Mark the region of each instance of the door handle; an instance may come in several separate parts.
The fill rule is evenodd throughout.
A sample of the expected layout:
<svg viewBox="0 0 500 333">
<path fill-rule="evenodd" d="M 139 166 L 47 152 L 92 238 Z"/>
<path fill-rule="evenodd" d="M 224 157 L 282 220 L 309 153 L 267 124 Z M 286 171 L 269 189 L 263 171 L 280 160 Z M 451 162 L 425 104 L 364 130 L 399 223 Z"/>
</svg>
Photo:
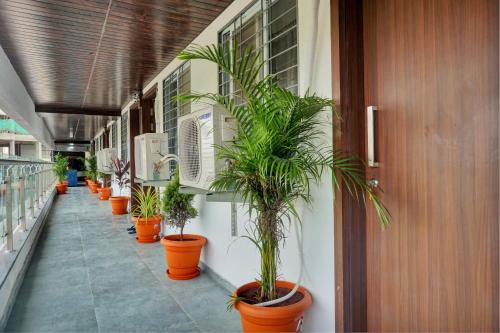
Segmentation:
<svg viewBox="0 0 500 333">
<path fill-rule="evenodd" d="M 367 139 L 368 167 L 378 167 L 379 163 L 376 161 L 375 152 L 375 117 L 374 113 L 379 109 L 375 106 L 368 106 L 367 111 Z"/>
</svg>

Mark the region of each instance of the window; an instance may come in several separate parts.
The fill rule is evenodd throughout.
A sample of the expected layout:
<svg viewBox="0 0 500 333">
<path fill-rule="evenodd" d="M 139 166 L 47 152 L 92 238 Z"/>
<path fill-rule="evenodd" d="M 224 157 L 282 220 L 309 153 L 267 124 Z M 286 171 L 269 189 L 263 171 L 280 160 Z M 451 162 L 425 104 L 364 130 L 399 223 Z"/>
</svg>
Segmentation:
<svg viewBox="0 0 500 333">
<path fill-rule="evenodd" d="M 112 123 L 111 128 L 111 148 L 116 148 L 117 146 L 117 125 L 116 121 Z"/>
<path fill-rule="evenodd" d="M 121 159 L 125 164 L 128 160 L 128 112 L 122 115 L 121 118 Z"/>
<path fill-rule="evenodd" d="M 296 0 L 259 0 L 239 15 L 224 29 L 219 34 L 219 42 L 227 48 L 232 48 L 235 44 L 239 45 L 240 55 L 247 48 L 258 50 L 266 62 L 262 75 L 273 74 L 282 86 L 298 94 L 298 82 L 297 5 Z M 219 93 L 226 96 L 233 95 L 237 105 L 244 102 L 237 84 L 232 82 L 227 74 L 219 69 Z"/>
<path fill-rule="evenodd" d="M 163 85 L 163 132 L 168 134 L 169 154 L 177 154 L 177 117 L 191 113 L 191 105 L 190 101 L 179 101 L 176 97 L 181 94 L 189 93 L 191 89 L 190 78 L 190 63 L 186 62 L 179 67 L 164 80 Z M 174 173 L 175 167 L 175 161 L 170 161 L 170 171 Z"/>
</svg>

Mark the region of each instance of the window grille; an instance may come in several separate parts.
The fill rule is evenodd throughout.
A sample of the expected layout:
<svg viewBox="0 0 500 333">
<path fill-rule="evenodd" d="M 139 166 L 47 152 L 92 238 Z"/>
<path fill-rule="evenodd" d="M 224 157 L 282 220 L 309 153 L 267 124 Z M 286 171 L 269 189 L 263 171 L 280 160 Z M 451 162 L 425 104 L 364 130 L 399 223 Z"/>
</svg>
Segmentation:
<svg viewBox="0 0 500 333">
<path fill-rule="evenodd" d="M 177 99 L 177 96 L 190 93 L 191 89 L 190 78 L 190 62 L 185 62 L 167 77 L 163 82 L 163 132 L 168 134 L 169 154 L 178 154 L 177 148 L 178 144 L 177 131 L 177 117 L 191 113 L 191 105 L 190 101 L 181 101 Z M 170 172 L 174 172 L 175 168 L 175 161 L 170 161 Z"/>
</svg>

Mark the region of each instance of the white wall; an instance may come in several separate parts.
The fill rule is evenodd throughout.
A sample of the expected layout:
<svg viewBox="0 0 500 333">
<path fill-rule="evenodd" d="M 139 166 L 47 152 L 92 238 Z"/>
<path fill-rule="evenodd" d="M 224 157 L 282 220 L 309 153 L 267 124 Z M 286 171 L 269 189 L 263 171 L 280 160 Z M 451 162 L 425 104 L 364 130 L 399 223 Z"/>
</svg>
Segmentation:
<svg viewBox="0 0 500 333">
<path fill-rule="evenodd" d="M 36 114 L 34 103 L 14 69 L 0 45 L 0 109 L 4 111 L 7 115 L 16 121 L 39 141 L 50 147 L 53 147 L 53 139 L 41 117 Z"/>
<path fill-rule="evenodd" d="M 35 148 L 35 143 L 31 143 L 33 144 L 22 144 L 21 147 L 21 155 L 22 157 L 35 158 L 37 157 L 36 146 Z"/>
<path fill-rule="evenodd" d="M 313 188 L 314 204 L 310 207 L 301 207 L 303 225 L 305 273 L 303 284 L 313 295 L 314 304 L 306 316 L 303 331 L 334 331 L 334 285 L 333 202 L 331 175 L 325 175 L 320 186 Z M 208 243 L 203 252 L 202 259 L 204 263 L 233 285 L 237 286 L 255 279 L 259 272 L 259 263 L 258 252 L 248 240 L 231 237 L 231 215 L 229 203 L 207 203 L 202 196 L 197 196 L 196 203 L 200 216 L 186 227 L 186 232 L 201 234 L 208 238 Z M 324 97 L 332 97 L 331 74 L 329 0 L 298 0 L 299 74 L 299 89 L 302 94 L 308 89 Z M 202 45 L 217 43 L 218 32 L 252 1 L 246 0 L 236 0 L 210 25 L 192 42 Z M 191 65 L 191 82 L 193 91 L 204 92 L 217 92 L 217 66 L 195 60 Z M 295 281 L 299 271 L 297 246 L 293 232 L 290 232 L 285 247 L 281 252 L 282 264 L 280 273 L 285 280 Z M 175 59 L 144 89 L 144 93 L 157 82 L 161 92 L 162 80 L 183 62 Z M 238 235 L 244 235 L 248 219 L 245 208 L 239 205 L 238 214 Z M 326 141 L 331 143 L 332 133 L 331 116 L 325 119 Z M 124 110 L 128 109 L 131 103 Z"/>
</svg>

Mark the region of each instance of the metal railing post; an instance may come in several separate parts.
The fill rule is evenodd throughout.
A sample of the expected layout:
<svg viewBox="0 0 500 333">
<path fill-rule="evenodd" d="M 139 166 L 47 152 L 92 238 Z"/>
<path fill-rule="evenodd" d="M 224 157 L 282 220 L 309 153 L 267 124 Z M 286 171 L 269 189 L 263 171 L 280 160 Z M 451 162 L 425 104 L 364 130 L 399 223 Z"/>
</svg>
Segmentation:
<svg viewBox="0 0 500 333">
<path fill-rule="evenodd" d="M 39 166 L 37 166 L 37 175 L 36 173 L 37 183 L 37 205 L 40 210 L 42 206 L 42 198 L 41 179 L 41 167 Z"/>
<path fill-rule="evenodd" d="M 7 173 L 5 180 L 6 188 L 6 252 L 13 252 L 13 224 L 12 217 L 13 213 L 12 204 L 12 189 L 11 184 L 12 180 L 11 171 L 12 166 L 8 166 Z"/>
<path fill-rule="evenodd" d="M 41 181 L 42 179 L 42 197 L 43 199 L 46 195 L 47 188 L 46 187 L 46 179 L 45 175 L 46 171 L 42 165 Z"/>
<path fill-rule="evenodd" d="M 31 216 L 34 220 L 35 216 L 35 180 L 33 170 L 34 165 L 32 165 L 31 164 L 30 169 L 29 181 L 31 189 L 30 194 L 30 208 Z"/>
<path fill-rule="evenodd" d="M 25 174 L 24 170 L 25 166 L 24 165 L 21 169 L 19 177 L 19 193 L 20 209 L 19 216 L 21 228 L 22 231 L 27 231 L 26 219 L 26 215 L 25 194 Z"/>
</svg>

